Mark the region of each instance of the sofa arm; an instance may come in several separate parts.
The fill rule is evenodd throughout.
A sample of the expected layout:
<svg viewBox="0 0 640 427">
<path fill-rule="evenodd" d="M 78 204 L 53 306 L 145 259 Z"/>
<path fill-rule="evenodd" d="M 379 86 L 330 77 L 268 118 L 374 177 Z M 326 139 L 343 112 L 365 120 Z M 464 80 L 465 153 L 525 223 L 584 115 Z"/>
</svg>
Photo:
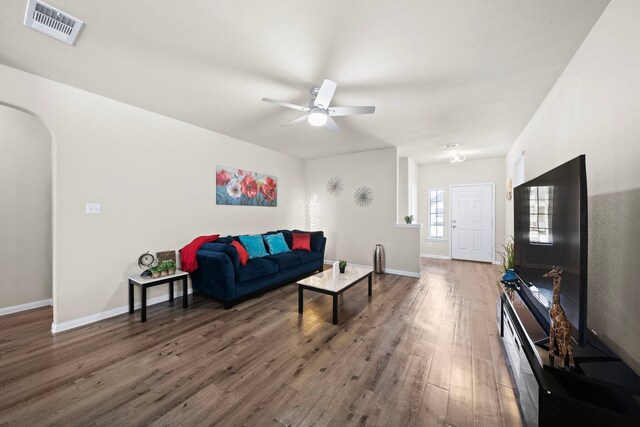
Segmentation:
<svg viewBox="0 0 640 427">
<path fill-rule="evenodd" d="M 324 237 L 323 238 L 321 249 L 322 260 L 322 264 L 324 264 L 325 252 L 326 245 L 327 239 L 328 238 Z"/>
<path fill-rule="evenodd" d="M 193 289 L 200 292 L 226 302 L 235 298 L 235 272 L 231 260 L 227 254 L 220 252 L 204 250 L 200 249 L 197 254 L 198 269 L 191 273 Z"/>
<path fill-rule="evenodd" d="M 233 245 L 213 242 L 214 243 L 207 243 L 203 244 L 200 250 L 217 252 L 226 254 L 230 259 L 232 263 L 236 277 L 238 273 L 239 267 L 239 257 L 238 253 L 236 249 Z"/>
</svg>

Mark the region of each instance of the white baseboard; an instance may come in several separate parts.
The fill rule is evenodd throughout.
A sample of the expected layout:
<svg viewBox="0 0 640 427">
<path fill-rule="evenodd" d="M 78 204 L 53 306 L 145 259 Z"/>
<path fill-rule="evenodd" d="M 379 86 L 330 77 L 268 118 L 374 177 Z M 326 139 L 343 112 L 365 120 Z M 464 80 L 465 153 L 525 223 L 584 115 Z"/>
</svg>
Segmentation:
<svg viewBox="0 0 640 427">
<path fill-rule="evenodd" d="M 419 273 L 401 270 L 391 269 L 385 268 L 384 272 L 386 273 L 410 277 L 419 278 L 421 277 L 421 274 Z"/>
<path fill-rule="evenodd" d="M 52 299 L 47 299 L 23 304 L 2 308 L 0 308 L 0 316 L 6 315 L 19 312 L 33 309 L 52 305 Z"/>
<path fill-rule="evenodd" d="M 122 314 L 128 313 L 129 309 L 128 305 L 120 307 L 72 320 L 60 323 L 52 323 L 51 332 L 56 333 L 84 326 L 102 320 Z M 153 298 L 147 300 L 147 307 L 169 300 L 169 295 L 164 295 Z M 181 297 L 183 294 L 181 290 L 173 293 L 175 297 Z M 136 310 L 141 308 L 141 302 L 137 302 L 133 305 Z M 189 288 L 187 293 L 192 295 L 193 289 Z"/>
<path fill-rule="evenodd" d="M 421 277 L 420 273 L 413 272 L 401 270 L 391 269 L 385 268 L 384 271 L 386 273 L 405 276 L 417 278 Z M 348 264 L 355 267 L 366 268 L 374 268 L 370 265 L 364 265 L 358 264 L 350 263 Z M 333 265 L 334 261 L 325 259 L 324 263 L 328 265 Z"/>
<path fill-rule="evenodd" d="M 447 255 L 439 255 L 429 254 L 424 253 L 420 255 L 422 256 L 421 257 L 427 258 L 438 259 L 451 260 L 451 257 Z"/>
</svg>

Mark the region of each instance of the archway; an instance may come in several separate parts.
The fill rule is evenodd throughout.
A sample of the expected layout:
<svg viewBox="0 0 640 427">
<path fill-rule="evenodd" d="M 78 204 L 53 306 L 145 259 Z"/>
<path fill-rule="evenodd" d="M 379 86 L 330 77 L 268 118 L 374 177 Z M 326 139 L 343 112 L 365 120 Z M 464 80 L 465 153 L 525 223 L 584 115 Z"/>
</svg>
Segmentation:
<svg viewBox="0 0 640 427">
<path fill-rule="evenodd" d="M 35 115 L 18 107 L 0 102 L 0 271 L 4 272 L 0 286 L 0 314 L 7 314 L 48 305 L 54 305 L 55 297 L 54 277 L 53 176 L 53 135 L 43 121 Z"/>
</svg>

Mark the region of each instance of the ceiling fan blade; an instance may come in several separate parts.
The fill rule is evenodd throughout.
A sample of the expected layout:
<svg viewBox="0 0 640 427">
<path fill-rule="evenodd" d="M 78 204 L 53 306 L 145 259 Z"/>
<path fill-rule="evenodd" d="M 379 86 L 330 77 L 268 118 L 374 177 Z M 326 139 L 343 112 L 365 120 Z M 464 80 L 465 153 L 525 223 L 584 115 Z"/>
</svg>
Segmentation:
<svg viewBox="0 0 640 427">
<path fill-rule="evenodd" d="M 328 109 L 329 116 L 341 116 L 363 114 L 370 114 L 375 112 L 375 106 L 351 106 L 349 107 L 333 107 Z"/>
<path fill-rule="evenodd" d="M 340 131 L 340 129 L 336 122 L 331 117 L 327 117 L 327 121 L 324 127 L 330 130 L 335 132 Z"/>
<path fill-rule="evenodd" d="M 314 106 L 322 106 L 322 108 L 327 109 L 329 106 L 337 86 L 337 83 L 327 79 L 325 79 L 322 84 L 318 93 L 314 101 Z"/>
<path fill-rule="evenodd" d="M 285 102 L 272 99 L 268 98 L 262 98 L 262 101 L 268 102 L 274 104 L 285 107 L 293 109 L 300 111 L 306 112 L 310 110 L 310 108 L 297 105 Z"/>
<path fill-rule="evenodd" d="M 302 122 L 307 120 L 307 115 L 305 115 L 285 123 L 281 125 L 281 127 L 285 127 Z"/>
</svg>

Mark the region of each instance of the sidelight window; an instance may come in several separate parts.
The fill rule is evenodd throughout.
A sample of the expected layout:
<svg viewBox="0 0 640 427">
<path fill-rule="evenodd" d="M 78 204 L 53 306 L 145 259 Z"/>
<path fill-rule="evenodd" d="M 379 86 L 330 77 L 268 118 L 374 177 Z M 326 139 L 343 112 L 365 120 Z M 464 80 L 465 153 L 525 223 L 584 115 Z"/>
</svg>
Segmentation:
<svg viewBox="0 0 640 427">
<path fill-rule="evenodd" d="M 444 239 L 444 190 L 440 189 L 430 189 L 428 192 L 428 210 L 429 230 L 428 237 L 434 239 Z"/>
</svg>

